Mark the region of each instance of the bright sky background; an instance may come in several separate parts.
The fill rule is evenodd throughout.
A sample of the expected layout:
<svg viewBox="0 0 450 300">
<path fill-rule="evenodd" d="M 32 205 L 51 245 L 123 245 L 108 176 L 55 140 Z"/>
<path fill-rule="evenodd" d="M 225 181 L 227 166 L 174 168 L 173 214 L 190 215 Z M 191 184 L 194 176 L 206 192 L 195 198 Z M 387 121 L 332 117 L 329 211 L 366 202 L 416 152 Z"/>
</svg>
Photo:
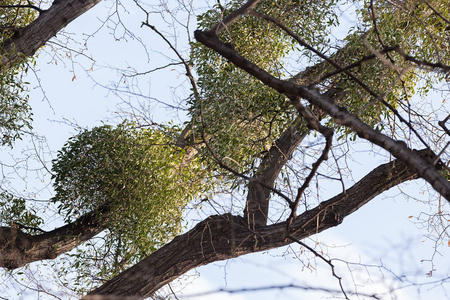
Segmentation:
<svg viewBox="0 0 450 300">
<path fill-rule="evenodd" d="M 33 131 L 46 136 L 49 150 L 58 151 L 67 139 L 78 131 L 76 125 L 90 128 L 108 121 L 117 122 L 117 117 L 112 113 L 128 108 L 126 102 L 131 100 L 139 109 L 135 98 L 121 99 L 101 86 L 117 81 L 117 73 L 106 66 L 113 66 L 123 68 L 140 66 L 138 71 L 145 71 L 164 64 L 164 56 L 174 56 L 158 36 L 149 29 L 139 27 L 144 16 L 139 13 L 121 14 L 122 21 L 141 37 L 149 55 L 147 61 L 146 50 L 135 42 L 116 41 L 107 27 L 95 32 L 107 16 L 111 1 L 105 1 L 66 27 L 72 39 L 79 42 L 88 34 L 95 34 L 87 43 L 88 55 L 92 55 L 97 61 L 91 72 L 89 59 L 73 53 L 75 65 L 69 58 L 52 60 L 49 54 L 41 52 L 36 68 L 41 87 L 31 91 L 31 98 L 34 114 Z M 325 255 L 354 263 L 350 265 L 334 260 L 337 275 L 343 276 L 344 289 L 353 291 L 356 285 L 361 293 L 386 292 L 399 284 L 393 281 L 389 269 L 398 275 L 407 274 L 412 283 L 423 283 L 428 280 L 423 275 L 432 269 L 428 261 L 433 255 L 433 244 L 424 238 L 427 230 L 414 222 L 422 212 L 434 213 L 437 209 L 427 204 L 428 194 L 422 194 L 423 183 L 418 181 L 400 187 L 419 200 L 407 199 L 396 188 L 374 200 L 346 219 L 342 225 L 305 241 L 310 247 L 317 243 L 316 251 L 323 250 Z M 223 288 L 232 291 L 240 289 L 289 285 L 291 284 L 306 288 L 320 288 L 339 290 L 338 281 L 333 278 L 329 267 L 306 250 L 299 258 L 293 253 L 299 251 L 299 246 L 293 245 L 268 252 L 249 255 L 224 262 L 218 262 L 196 269 L 171 286 L 180 299 L 317 299 L 329 297 L 329 293 L 306 291 L 300 288 L 273 289 L 255 292 L 201 294 Z M 172 101 L 173 91 L 170 86 L 179 86 L 185 79 L 180 68 L 168 68 L 139 81 L 140 92 L 168 103 Z M 357 180 L 366 174 L 357 170 L 366 172 L 384 161 L 368 152 L 372 150 L 368 145 L 360 144 L 360 160 L 348 163 L 355 171 L 352 175 Z M 32 172 L 20 174 L 25 180 L 15 179 L 10 184 L 18 191 L 34 192 L 46 186 L 48 182 L 41 183 L 42 176 Z M 431 281 L 450 274 L 448 259 L 450 250 L 445 244 L 434 257 L 435 270 Z M 167 121 L 173 119 L 177 122 L 184 119 L 183 114 L 178 115 L 159 104 L 148 112 L 156 122 Z M 417 286 L 396 291 L 391 298 L 400 300 L 422 299 Z M 427 299 L 443 299 L 448 297 L 444 287 L 435 287 L 431 285 L 420 287 Z M 18 156 L 22 148 L 33 147 L 28 139 L 16 144 L 14 152 Z M 39 200 L 51 197 L 51 189 L 38 193 Z M 339 190 L 339 186 L 323 193 L 324 200 Z M 30 72 L 31 87 L 37 84 L 35 76 Z M 164 29 L 165 23 L 154 21 L 159 29 Z M 47 163 L 56 156 L 46 153 Z M 369 264 L 375 267 L 363 267 L 357 264 Z M 23 298 L 36 299 L 35 294 Z M 190 213 L 197 221 L 202 218 Z M 131 1 L 126 1 L 127 8 L 131 7 Z M 41 299 L 46 299 L 46 294 L 40 294 Z M 65 56 L 64 51 L 59 50 L 59 55 Z M 8 154 L 3 153 L 1 157 L 7 159 Z M 388 269 L 379 269 L 382 264 Z M 343 294 L 332 294 L 339 298 Z"/>
</svg>

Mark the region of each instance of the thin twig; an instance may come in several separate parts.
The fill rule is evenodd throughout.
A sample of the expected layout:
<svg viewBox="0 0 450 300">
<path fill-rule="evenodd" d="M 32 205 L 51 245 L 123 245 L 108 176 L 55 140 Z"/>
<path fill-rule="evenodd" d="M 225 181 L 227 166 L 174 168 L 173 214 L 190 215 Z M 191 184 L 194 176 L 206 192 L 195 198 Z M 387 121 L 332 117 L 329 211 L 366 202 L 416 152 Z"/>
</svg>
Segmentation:
<svg viewBox="0 0 450 300">
<path fill-rule="evenodd" d="M 332 262 L 332 261 L 327 259 L 322 255 L 309 246 L 290 235 L 288 235 L 287 238 L 300 245 L 304 247 L 314 254 L 314 255 L 322 260 L 330 266 L 332 273 L 333 277 L 337 278 L 342 292 L 345 298 L 345 299 L 349 299 L 343 287 L 342 282 L 342 277 L 338 276 L 335 271 L 335 267 Z"/>
<path fill-rule="evenodd" d="M 316 162 L 312 164 L 311 171 L 298 191 L 295 201 L 290 205 L 291 211 L 290 215 L 287 221 L 287 233 L 293 220 L 296 216 L 296 211 L 298 207 L 301 197 L 306 189 L 309 185 L 317 171 L 319 167 L 322 162 L 328 159 L 328 154 L 331 148 L 332 144 L 333 133 L 333 129 L 326 127 L 321 124 L 310 110 L 302 105 L 298 97 L 291 100 L 294 106 L 297 110 L 305 119 L 307 123 L 308 128 L 315 130 L 319 132 L 324 136 L 326 140 L 326 144 L 324 149 L 321 155 Z"/>
<path fill-rule="evenodd" d="M 441 18 L 447 23 L 450 24 L 450 21 L 446 18 L 439 12 L 430 4 L 425 0 L 422 0 L 429 8 Z"/>
<path fill-rule="evenodd" d="M 363 63 L 372 59 L 376 58 L 376 55 L 372 54 L 363 57 L 359 60 L 354 63 L 348 65 L 339 69 L 337 69 L 326 74 L 322 76 L 317 80 L 312 83 L 312 84 L 316 84 L 325 80 L 333 76 L 338 74 L 349 70 L 359 66 Z M 389 52 L 394 51 L 400 46 L 396 45 L 395 46 L 387 47 L 380 50 L 378 51 L 383 54 Z"/>
<path fill-rule="evenodd" d="M 302 39 L 278 20 L 266 15 L 252 10 L 248 13 L 257 17 L 262 18 L 277 25 L 289 35 L 293 38 L 301 45 L 314 53 L 320 57 L 325 60 L 337 69 L 343 69 L 340 65 L 332 60 L 322 53 L 311 46 Z M 421 137 L 408 121 L 404 119 L 396 109 L 385 100 L 384 100 L 382 96 L 376 93 L 367 85 L 347 70 L 342 71 L 347 75 L 365 90 L 378 101 L 379 101 L 384 105 L 390 110 L 398 117 L 400 121 L 406 124 L 411 131 L 413 131 L 420 141 L 428 148 L 430 147 L 428 145 Z M 377 56 L 381 53 L 376 51 L 372 53 Z"/>
<path fill-rule="evenodd" d="M 395 49 L 395 51 L 402 56 L 405 60 L 410 61 L 422 68 L 426 67 L 431 68 L 432 72 L 433 71 L 444 73 L 449 73 L 450 71 L 450 65 L 443 64 L 439 62 L 435 63 L 429 62 L 430 61 L 416 59 L 416 58 L 405 53 L 401 48 L 399 48 Z M 441 69 L 440 71 L 434 69 Z"/>
<path fill-rule="evenodd" d="M 161 32 L 156 29 L 156 27 L 150 24 L 147 21 L 142 23 L 142 26 L 144 26 L 148 27 L 154 31 L 156 33 L 165 41 L 178 57 L 181 61 L 184 66 L 186 71 L 186 75 L 189 79 L 190 82 L 193 89 L 194 95 L 197 99 L 199 96 L 199 94 L 196 82 L 194 77 L 191 71 L 191 69 L 188 62 L 183 58 L 179 52 L 165 36 Z"/>
<path fill-rule="evenodd" d="M 41 13 L 45 11 L 34 5 L 30 4 L 26 5 L 25 4 L 21 5 L 0 5 L 0 8 L 30 8 L 35 10 Z"/>
</svg>

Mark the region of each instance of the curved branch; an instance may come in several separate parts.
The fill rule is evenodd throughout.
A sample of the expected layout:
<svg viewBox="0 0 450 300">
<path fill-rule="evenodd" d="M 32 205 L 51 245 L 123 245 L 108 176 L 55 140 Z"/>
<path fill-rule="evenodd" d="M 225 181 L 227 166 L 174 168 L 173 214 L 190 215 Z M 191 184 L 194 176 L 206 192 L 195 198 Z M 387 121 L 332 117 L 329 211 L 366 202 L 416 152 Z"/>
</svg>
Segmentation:
<svg viewBox="0 0 450 300">
<path fill-rule="evenodd" d="M 245 218 L 248 223 L 249 228 L 253 228 L 266 225 L 268 216 L 270 194 L 272 190 L 266 187 L 272 187 L 282 168 L 291 157 L 294 151 L 309 132 L 308 128 L 302 126 L 299 119 L 294 125 L 289 126 L 271 147 L 259 166 L 257 172 L 249 181 L 247 198 L 244 213 Z M 292 201 L 288 203 L 293 204 Z"/>
<path fill-rule="evenodd" d="M 31 56 L 61 30 L 71 22 L 100 2 L 102 0 L 56 0 L 49 9 L 40 13 L 39 17 L 35 19 L 32 23 L 16 32 L 13 36 L 2 45 L 0 53 L 1 61 L 0 69 L 4 70 L 8 69 L 15 63 L 21 60 L 23 56 L 27 57 Z"/>
<path fill-rule="evenodd" d="M 372 128 L 363 122 L 356 116 L 352 114 L 346 109 L 337 105 L 329 98 L 313 89 L 276 78 L 247 59 L 220 41 L 216 35 L 210 32 L 205 32 L 197 30 L 194 35 L 198 41 L 209 47 L 226 58 L 231 62 L 268 86 L 287 96 L 297 96 L 306 99 L 312 104 L 320 108 L 334 119 L 337 124 L 345 126 L 349 128 L 363 138 L 383 148 L 389 152 L 394 156 L 404 161 L 423 178 L 431 184 L 435 190 L 439 192 L 443 197 L 450 201 L 450 184 L 441 173 L 436 171 L 432 164 L 420 157 L 407 147 L 405 143 L 396 141 L 391 138 Z"/>
<path fill-rule="evenodd" d="M 98 221 L 98 217 L 99 211 L 97 211 L 83 216 L 71 223 L 56 229 L 37 235 L 32 235 L 24 233 L 17 228 L 4 227 L 0 227 L 0 267 L 11 269 L 15 269 L 32 262 L 48 259 L 53 259 L 60 255 L 73 249 L 79 245 L 90 239 L 105 229 Z"/>
<path fill-rule="evenodd" d="M 298 240 L 302 239 L 340 224 L 344 218 L 357 210 L 376 196 L 396 185 L 406 181 L 418 178 L 418 175 L 398 159 L 389 163 L 377 167 L 352 187 L 340 194 L 319 204 L 316 208 L 306 211 L 294 219 L 290 227 L 290 231 L 286 232 L 286 221 L 254 230 L 250 230 L 242 217 L 229 214 L 212 216 L 197 224 L 192 230 L 176 238 L 137 264 L 91 292 L 89 295 L 137 296 L 142 298 L 150 296 L 160 288 L 191 269 L 217 261 L 224 260 L 255 252 L 263 251 L 290 244 L 292 240 L 288 236 Z M 418 153 L 422 156 L 428 156 L 426 150 Z"/>
<path fill-rule="evenodd" d="M 40 13 L 42 13 L 44 10 L 34 5 L 30 4 L 25 4 L 27 5 L 0 5 L 0 8 L 28 8 L 33 9 L 39 12 Z"/>
</svg>

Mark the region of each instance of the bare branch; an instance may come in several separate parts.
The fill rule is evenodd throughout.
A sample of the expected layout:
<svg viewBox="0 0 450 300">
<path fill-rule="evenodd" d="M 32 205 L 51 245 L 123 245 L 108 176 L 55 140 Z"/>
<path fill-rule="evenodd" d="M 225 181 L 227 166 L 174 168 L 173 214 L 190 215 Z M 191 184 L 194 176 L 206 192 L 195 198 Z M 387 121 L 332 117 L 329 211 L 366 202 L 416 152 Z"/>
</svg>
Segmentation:
<svg viewBox="0 0 450 300">
<path fill-rule="evenodd" d="M 325 74 L 318 79 L 312 84 L 316 84 L 325 80 L 333 76 L 338 74 L 352 69 L 357 67 L 361 65 L 365 62 L 369 61 L 377 57 L 376 56 L 375 54 L 371 54 L 363 57 L 357 61 L 344 67 L 335 70 Z M 387 47 L 382 49 L 377 52 L 384 54 L 385 53 L 386 53 L 394 51 L 398 48 L 398 44 L 397 46 Z"/>
<path fill-rule="evenodd" d="M 197 98 L 199 97 L 199 93 L 196 82 L 193 75 L 190 67 L 189 64 L 182 56 L 179 52 L 172 44 L 161 32 L 157 30 L 155 26 L 152 25 L 147 22 L 143 22 L 142 25 L 143 26 L 149 27 L 151 29 L 156 33 L 165 41 L 180 60 L 184 66 L 186 71 L 186 75 L 189 79 L 191 85 L 194 92 L 194 96 Z"/>
<path fill-rule="evenodd" d="M 251 230 L 241 217 L 228 214 L 209 217 L 195 226 L 192 230 L 176 238 L 137 264 L 90 293 L 90 295 L 104 295 L 113 294 L 119 296 L 136 296 L 143 298 L 151 295 L 161 287 L 193 268 L 208 264 L 216 261 L 228 259 L 250 253 L 263 251 L 292 243 L 287 237 L 291 236 L 295 239 L 300 240 L 317 233 L 340 224 L 344 218 L 357 210 L 376 196 L 396 185 L 406 181 L 418 178 L 418 175 L 399 160 L 382 165 L 373 170 L 356 184 L 344 192 L 328 200 L 321 203 L 316 207 L 301 214 L 293 220 L 291 227 L 291 233 L 286 233 L 286 222 L 279 223 Z M 425 150 L 416 154 L 427 157 L 429 152 Z"/>
<path fill-rule="evenodd" d="M 435 63 L 423 60 L 416 59 L 416 58 L 407 54 L 399 47 L 398 48 L 394 50 L 401 55 L 405 60 L 410 61 L 414 63 L 420 67 L 424 68 L 428 67 L 435 71 L 437 70 L 434 69 L 441 69 L 437 72 L 448 73 L 450 72 L 450 66 L 448 65 L 443 64 L 439 62 Z"/>
<path fill-rule="evenodd" d="M 86 214 L 75 221 L 62 227 L 37 235 L 32 235 L 24 233 L 18 228 L 0 227 L 0 240 L 2 243 L 0 246 L 0 266 L 9 269 L 15 269 L 32 262 L 48 259 L 53 259 L 60 255 L 73 249 L 79 245 L 90 239 L 105 229 L 104 225 L 99 222 L 99 217 L 100 211 L 105 212 L 101 208 L 100 210 Z"/>
<path fill-rule="evenodd" d="M 309 128 L 315 130 L 319 132 L 324 136 L 326 140 L 326 144 L 324 149 L 321 155 L 313 165 L 311 170 L 309 174 L 302 185 L 299 189 L 294 203 L 290 206 L 291 212 L 287 222 L 287 231 L 289 232 L 292 221 L 296 216 L 296 213 L 301 197 L 313 178 L 322 162 L 328 159 L 328 154 L 331 149 L 332 143 L 333 134 L 333 130 L 320 124 L 317 119 L 310 110 L 306 108 L 302 105 L 297 97 L 290 100 L 294 105 L 299 113 L 305 118 Z"/>
<path fill-rule="evenodd" d="M 1 62 L 0 69 L 4 70 L 9 68 L 16 62 L 20 61 L 21 57 L 26 56 L 32 56 L 38 49 L 44 45 L 62 29 L 75 19 L 90 9 L 102 0 L 66 0 L 64 1 L 54 1 L 52 6 L 47 10 L 42 13 L 30 24 L 15 34 L 9 40 L 5 40 L 0 52 Z"/>
<path fill-rule="evenodd" d="M 0 5 L 0 8 L 28 8 L 33 9 L 39 12 L 39 13 L 43 13 L 45 11 L 40 8 L 34 5 L 30 4 L 26 5 Z"/>
<path fill-rule="evenodd" d="M 444 120 L 440 121 L 438 121 L 438 125 L 442 127 L 446 133 L 450 136 L 450 130 L 446 127 L 446 123 L 449 119 L 450 117 L 450 113 Z"/>
<path fill-rule="evenodd" d="M 360 136 L 383 148 L 396 157 L 403 160 L 422 177 L 427 181 L 443 196 L 450 202 L 450 183 L 439 172 L 434 169 L 433 165 L 421 158 L 408 148 L 405 143 L 396 141 L 380 132 L 375 130 L 363 122 L 356 116 L 350 113 L 348 110 L 333 103 L 331 99 L 321 94 L 316 90 L 306 87 L 297 85 L 291 82 L 278 79 L 240 55 L 233 49 L 221 42 L 217 36 L 210 32 L 205 32 L 198 30 L 194 32 L 196 39 L 200 42 L 211 48 L 248 73 L 279 92 L 290 97 L 301 97 L 307 100 L 312 104 L 317 106 L 327 113 L 339 124 L 349 128 Z"/>
<path fill-rule="evenodd" d="M 335 267 L 332 262 L 332 261 L 327 259 L 322 255 L 320 254 L 311 247 L 307 245 L 299 240 L 295 238 L 288 234 L 288 238 L 294 242 L 304 247 L 314 254 L 314 255 L 322 260 L 330 266 L 332 272 L 332 276 L 338 279 L 339 284 L 342 292 L 345 298 L 345 299 L 349 299 L 346 292 L 345 291 L 342 284 L 342 277 L 338 276 L 335 271 Z"/>
<path fill-rule="evenodd" d="M 218 34 L 237 20 L 242 16 L 246 14 L 254 8 L 256 4 L 257 4 L 261 1 L 259 0 L 250 0 L 247 2 L 239 8 L 235 10 L 227 16 L 217 24 L 211 29 L 211 32 Z"/>
</svg>

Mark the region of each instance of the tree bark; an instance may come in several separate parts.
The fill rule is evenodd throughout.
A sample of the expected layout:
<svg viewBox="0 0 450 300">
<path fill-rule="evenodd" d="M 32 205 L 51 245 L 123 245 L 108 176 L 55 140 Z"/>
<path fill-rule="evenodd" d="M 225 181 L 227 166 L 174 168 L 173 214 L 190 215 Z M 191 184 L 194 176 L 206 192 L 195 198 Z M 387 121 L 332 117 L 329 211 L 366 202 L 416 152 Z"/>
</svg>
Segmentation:
<svg viewBox="0 0 450 300">
<path fill-rule="evenodd" d="M 346 191 L 328 200 L 321 203 L 313 209 L 304 212 L 294 219 L 288 231 L 286 222 L 279 223 L 254 229 L 249 229 L 246 222 L 242 217 L 229 214 L 212 216 L 197 224 L 192 230 L 178 237 L 134 266 L 120 274 L 100 287 L 92 291 L 89 295 L 137 296 L 142 298 L 150 296 L 160 288 L 191 269 L 216 261 L 225 260 L 247 254 L 271 249 L 290 244 L 293 240 L 287 239 L 288 234 L 299 240 L 340 224 L 344 218 L 357 210 L 376 196 L 396 185 L 406 181 L 418 178 L 417 173 L 408 168 L 406 163 L 396 160 L 379 166 Z M 420 156 L 428 156 L 428 151 L 420 151 Z"/>
<path fill-rule="evenodd" d="M 21 60 L 24 56 L 28 57 L 34 55 L 36 51 L 72 21 L 90 9 L 102 0 L 56 0 L 48 10 L 42 12 L 32 23 L 16 32 L 9 40 L 5 41 L 0 50 L 1 62 L 1 70 L 9 69 L 13 65 Z"/>
<path fill-rule="evenodd" d="M 248 184 L 248 191 L 246 205 L 244 212 L 244 216 L 250 229 L 267 225 L 269 206 L 269 200 L 271 191 L 268 187 L 273 187 L 275 181 L 283 167 L 290 158 L 297 147 L 309 132 L 309 129 L 301 125 L 301 121 L 297 121 L 294 125 L 289 126 L 269 150 L 259 166 L 257 171 Z"/>
<path fill-rule="evenodd" d="M 32 235 L 24 233 L 19 228 L 0 227 L 0 266 L 9 269 L 15 269 L 24 266 L 29 263 L 47 259 L 54 259 L 59 255 L 72 250 L 79 245 L 93 237 L 105 229 L 98 221 L 98 211 L 83 216 L 74 222 L 48 232 L 38 235 Z"/>
<path fill-rule="evenodd" d="M 419 174 L 419 176 L 429 182 L 434 189 L 450 202 L 450 184 L 443 175 L 436 170 L 432 163 L 421 158 L 415 153 L 403 142 L 396 141 L 391 138 L 372 128 L 363 122 L 356 116 L 352 114 L 345 108 L 337 105 L 333 103 L 332 99 L 320 93 L 315 89 L 305 86 L 297 85 L 291 82 L 276 78 L 241 55 L 232 48 L 223 43 L 213 32 L 196 30 L 194 34 L 196 39 L 206 46 L 212 49 L 227 59 L 235 65 L 256 78 L 266 85 L 289 97 L 299 97 L 305 99 L 325 112 L 338 124 L 348 127 L 359 136 L 385 149 L 395 157 L 402 160 L 407 163 L 409 167 Z"/>
</svg>

